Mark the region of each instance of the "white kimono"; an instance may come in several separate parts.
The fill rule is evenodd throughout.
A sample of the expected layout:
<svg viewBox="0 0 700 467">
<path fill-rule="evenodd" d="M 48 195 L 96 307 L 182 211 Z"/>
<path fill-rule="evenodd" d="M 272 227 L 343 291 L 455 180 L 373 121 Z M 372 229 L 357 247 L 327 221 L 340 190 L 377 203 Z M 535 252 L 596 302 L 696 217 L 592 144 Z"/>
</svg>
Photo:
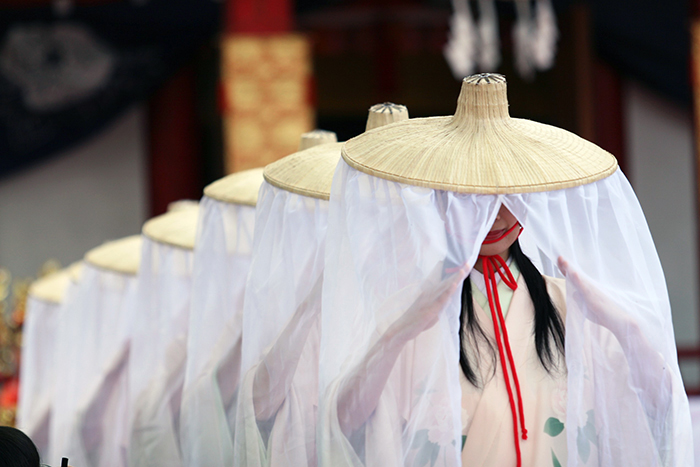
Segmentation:
<svg viewBox="0 0 700 467">
<path fill-rule="evenodd" d="M 501 306 L 506 309 L 505 322 L 520 384 L 523 402 L 525 427 L 528 431 L 528 440 L 519 440 L 523 466 L 549 466 L 556 467 L 566 465 L 567 453 L 565 425 L 566 416 L 566 375 L 565 368 L 554 369 L 550 372 L 544 369 L 537 354 L 534 341 L 534 308 L 524 281 L 520 275 L 517 289 L 513 292 L 501 281 L 498 287 Z M 495 374 L 487 352 L 483 352 L 479 370 L 482 376 L 483 388 L 477 388 L 468 382 L 461 371 L 463 440 L 462 465 L 466 467 L 479 466 L 514 466 L 516 462 L 513 434 L 513 422 L 500 362 L 498 358 Z M 486 298 L 477 288 L 478 278 L 472 272 L 475 315 L 489 339 L 495 339 L 491 315 Z M 562 314 L 562 322 L 565 322 L 565 284 L 563 280 L 545 277 L 548 291 L 556 309 Z M 511 270 L 516 277 L 516 268 L 511 265 Z M 564 365 L 562 357 L 560 365 Z"/>
<path fill-rule="evenodd" d="M 412 466 L 420 467 L 440 464 L 440 459 L 448 458 L 455 442 L 449 421 L 450 408 L 448 392 L 429 394 L 431 414 L 413 414 L 414 400 L 408 400 L 400 387 L 420 386 L 410 381 L 429 370 L 408 366 L 403 355 L 414 357 L 413 342 L 408 342 L 395 366 L 375 411 L 362 428 L 349 438 L 341 431 L 337 416 L 337 398 L 339 383 L 333 386 L 334 404 L 329 407 L 332 417 L 323 424 L 331 429 L 322 433 L 325 451 L 324 465 L 361 467 L 365 465 Z M 520 276 L 517 290 L 513 292 L 501 282 L 499 286 L 502 307 L 507 310 L 505 318 L 522 392 L 528 440 L 519 442 L 524 466 L 565 466 L 567 453 L 564 425 L 566 404 L 566 375 L 564 371 L 548 373 L 542 366 L 535 350 L 533 328 L 534 308 L 524 281 Z M 511 412 L 500 363 L 493 374 L 489 352 L 482 351 L 479 369 L 485 381 L 483 389 L 473 387 L 458 368 L 462 391 L 462 465 L 466 467 L 479 466 L 514 466 L 516 460 Z M 474 310 L 486 335 L 493 339 L 493 327 L 490 311 L 478 303 L 484 297 L 473 283 Z M 545 277 L 548 291 L 558 311 L 565 314 L 565 289 L 563 280 Z M 422 424 L 415 438 L 408 440 L 403 439 L 404 427 Z M 413 399 L 425 398 L 427 394 L 415 393 Z M 435 333 L 434 327 L 423 334 Z M 513 274 L 517 276 L 517 269 L 512 267 Z"/>
</svg>

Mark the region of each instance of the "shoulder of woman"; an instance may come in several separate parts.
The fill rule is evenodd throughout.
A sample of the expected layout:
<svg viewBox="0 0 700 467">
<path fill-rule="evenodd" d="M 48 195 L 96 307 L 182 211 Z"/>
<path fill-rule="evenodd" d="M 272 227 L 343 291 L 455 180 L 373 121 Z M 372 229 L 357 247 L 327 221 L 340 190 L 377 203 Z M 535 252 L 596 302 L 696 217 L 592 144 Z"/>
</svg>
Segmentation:
<svg viewBox="0 0 700 467">
<path fill-rule="evenodd" d="M 563 318 L 566 313 L 566 283 L 565 279 L 552 277 L 543 275 L 546 284 L 547 290 L 551 298 L 553 303 L 562 316 Z"/>
</svg>

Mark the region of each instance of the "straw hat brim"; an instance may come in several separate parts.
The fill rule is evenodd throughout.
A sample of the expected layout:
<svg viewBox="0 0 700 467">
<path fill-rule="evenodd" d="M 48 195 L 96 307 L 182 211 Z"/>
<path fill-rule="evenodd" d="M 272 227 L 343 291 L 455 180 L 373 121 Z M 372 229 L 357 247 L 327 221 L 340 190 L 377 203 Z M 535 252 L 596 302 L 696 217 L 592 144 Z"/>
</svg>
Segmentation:
<svg viewBox="0 0 700 467">
<path fill-rule="evenodd" d="M 137 274 L 140 264 L 142 239 L 140 235 L 135 235 L 106 243 L 89 251 L 84 258 L 85 262 L 97 268 L 113 272 L 129 275 L 133 275 Z"/>
<path fill-rule="evenodd" d="M 267 183 L 283 190 L 309 197 L 325 200 L 329 200 L 332 181 L 335 169 L 340 159 L 341 150 L 343 143 L 330 143 L 320 145 L 292 154 L 266 166 L 264 170 L 264 178 Z"/>
<path fill-rule="evenodd" d="M 204 190 L 204 195 L 208 197 L 225 203 L 246 205 L 255 207 L 257 203 L 259 188 L 263 181 L 263 168 L 257 168 L 235 173 L 227 176 L 208 185 Z"/>
<path fill-rule="evenodd" d="M 353 168 L 376 177 L 417 186 L 463 193 L 492 194 L 522 193 L 555 190 L 587 184 L 604 178 L 615 172 L 618 166 L 616 159 L 610 153 L 566 130 L 528 120 L 509 118 L 460 126 L 451 116 L 413 119 L 388 125 L 365 133 L 347 141 L 342 149 L 342 157 Z"/>
<path fill-rule="evenodd" d="M 71 282 L 75 284 L 79 283 L 81 279 L 84 265 L 83 261 L 76 261 L 67 267 L 68 274 Z"/>
<path fill-rule="evenodd" d="M 63 300 L 65 292 L 71 279 L 69 269 L 66 268 L 47 275 L 33 282 L 30 287 L 29 292 L 29 296 L 42 301 L 55 304 L 60 304 Z"/>
<path fill-rule="evenodd" d="M 145 223 L 142 230 L 142 234 L 155 242 L 187 250 L 193 250 L 195 243 L 199 211 L 199 207 L 193 207 L 166 213 L 152 219 Z"/>
</svg>

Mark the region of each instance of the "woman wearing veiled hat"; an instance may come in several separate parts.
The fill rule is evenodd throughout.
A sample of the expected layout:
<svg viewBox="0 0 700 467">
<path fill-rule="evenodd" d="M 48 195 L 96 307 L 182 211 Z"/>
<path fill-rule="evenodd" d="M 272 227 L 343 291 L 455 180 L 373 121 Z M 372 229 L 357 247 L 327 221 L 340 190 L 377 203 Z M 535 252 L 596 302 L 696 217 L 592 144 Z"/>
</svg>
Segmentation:
<svg viewBox="0 0 700 467">
<path fill-rule="evenodd" d="M 250 467 L 313 467 L 317 466 L 316 421 L 318 401 L 318 362 L 319 358 L 321 297 L 329 194 L 334 171 L 339 159 L 342 144 L 335 142 L 335 133 L 316 131 L 303 135 L 299 151 L 266 166 L 257 209 L 252 261 L 247 281 L 242 330 L 241 374 L 236 421 L 234 465 Z M 386 103 L 370 107 L 367 124 L 369 129 L 408 118 L 408 110 L 403 106 Z"/>
<path fill-rule="evenodd" d="M 688 407 L 677 363 L 668 297 L 659 260 L 637 199 L 612 155 L 564 130 L 508 116 L 505 78 L 491 74 L 465 78 L 455 116 L 412 120 L 362 135 L 345 144 L 331 194 L 323 300 L 320 427 L 321 465 L 375 466 L 638 465 L 693 465 Z"/>
</svg>

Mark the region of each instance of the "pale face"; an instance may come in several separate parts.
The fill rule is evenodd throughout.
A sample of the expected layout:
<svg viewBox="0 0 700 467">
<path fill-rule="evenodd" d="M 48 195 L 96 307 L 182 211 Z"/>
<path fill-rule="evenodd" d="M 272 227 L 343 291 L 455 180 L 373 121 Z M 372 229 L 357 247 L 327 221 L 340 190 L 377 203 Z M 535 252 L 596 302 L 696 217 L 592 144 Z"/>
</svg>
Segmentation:
<svg viewBox="0 0 700 467">
<path fill-rule="evenodd" d="M 519 236 L 520 228 L 515 228 L 508 235 L 497 242 L 488 244 L 482 244 L 480 251 L 480 255 L 485 256 L 492 256 L 499 255 L 505 259 L 508 257 L 510 248 Z M 500 237 L 507 231 L 517 223 L 517 219 L 506 207 L 502 205 L 492 226 L 485 240 L 494 239 Z"/>
</svg>

